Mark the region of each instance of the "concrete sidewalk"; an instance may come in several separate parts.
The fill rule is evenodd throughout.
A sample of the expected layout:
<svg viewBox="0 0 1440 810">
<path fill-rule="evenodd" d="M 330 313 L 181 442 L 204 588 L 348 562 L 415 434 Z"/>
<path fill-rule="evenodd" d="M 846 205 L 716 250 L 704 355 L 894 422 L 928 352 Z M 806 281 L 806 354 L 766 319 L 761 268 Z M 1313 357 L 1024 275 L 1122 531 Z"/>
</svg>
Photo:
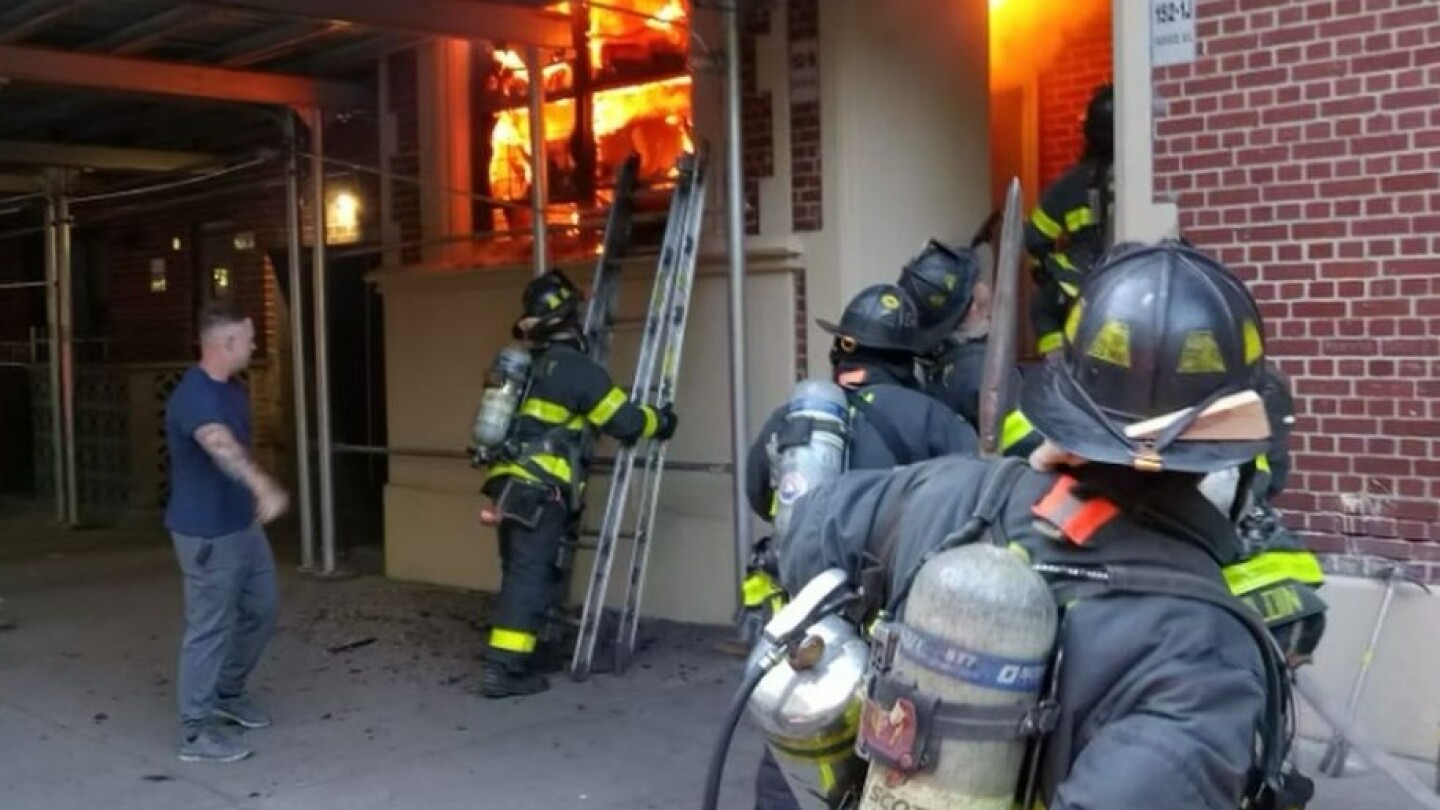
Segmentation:
<svg viewBox="0 0 1440 810">
<path fill-rule="evenodd" d="M 720 631 L 662 625 L 648 631 L 654 642 L 626 676 L 600 675 L 580 685 L 561 675 L 551 693 L 514 701 L 485 701 L 474 694 L 483 639 L 484 595 L 393 583 L 374 576 L 327 583 L 283 573 L 281 629 L 254 683 L 257 699 L 278 718 L 273 729 L 248 733 L 258 755 L 237 765 L 185 765 L 175 760 L 174 658 L 180 623 L 179 583 L 168 547 L 129 543 L 122 551 L 79 551 L 0 565 L 0 591 L 20 628 L 0 635 L 0 806 L 7 810 L 212 810 L 244 808 L 271 810 L 542 808 L 693 808 L 699 806 L 707 759 L 741 663 L 712 651 Z M 1414 807 L 1380 777 L 1353 769 L 1350 777 L 1321 783 L 1315 810 Z M 748 808 L 759 740 L 742 726 L 727 773 L 723 808 Z M 1418 765 L 1427 784 L 1435 778 L 1429 765 Z M 369 642 L 340 653 L 334 647 Z"/>
</svg>

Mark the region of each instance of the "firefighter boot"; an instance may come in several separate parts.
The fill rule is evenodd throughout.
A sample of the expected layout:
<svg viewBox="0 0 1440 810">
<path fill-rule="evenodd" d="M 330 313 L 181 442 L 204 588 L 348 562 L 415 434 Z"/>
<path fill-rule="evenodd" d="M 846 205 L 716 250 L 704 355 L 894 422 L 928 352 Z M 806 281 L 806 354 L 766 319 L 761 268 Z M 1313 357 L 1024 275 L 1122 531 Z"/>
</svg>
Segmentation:
<svg viewBox="0 0 1440 810">
<path fill-rule="evenodd" d="M 486 662 L 481 678 L 480 692 L 484 697 L 494 699 L 529 695 L 543 692 L 551 688 L 548 679 L 542 675 L 532 671 L 525 664 L 509 665 L 497 662 Z"/>
</svg>

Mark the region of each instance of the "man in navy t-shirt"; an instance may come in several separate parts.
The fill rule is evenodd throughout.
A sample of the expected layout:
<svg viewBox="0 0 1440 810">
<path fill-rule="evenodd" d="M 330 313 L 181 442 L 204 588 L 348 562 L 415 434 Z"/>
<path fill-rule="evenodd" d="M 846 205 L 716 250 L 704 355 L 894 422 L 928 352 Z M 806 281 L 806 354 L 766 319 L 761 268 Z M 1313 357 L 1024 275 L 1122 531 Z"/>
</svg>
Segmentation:
<svg viewBox="0 0 1440 810">
<path fill-rule="evenodd" d="M 244 695 L 245 682 L 275 629 L 277 606 L 277 583 L 273 557 L 262 526 L 283 513 L 289 501 L 283 489 L 251 460 L 248 450 L 252 434 L 246 387 L 234 377 L 248 366 L 255 347 L 252 321 L 230 303 L 215 302 L 203 309 L 199 323 L 201 358 L 198 365 L 187 370 L 166 404 L 166 439 L 170 457 L 170 496 L 165 518 L 184 578 L 185 630 L 180 653 L 178 695 L 184 738 L 178 753 L 182 761 L 235 762 L 252 754 L 240 738 L 219 727 L 224 720 L 248 729 L 263 728 L 272 722 Z"/>
</svg>

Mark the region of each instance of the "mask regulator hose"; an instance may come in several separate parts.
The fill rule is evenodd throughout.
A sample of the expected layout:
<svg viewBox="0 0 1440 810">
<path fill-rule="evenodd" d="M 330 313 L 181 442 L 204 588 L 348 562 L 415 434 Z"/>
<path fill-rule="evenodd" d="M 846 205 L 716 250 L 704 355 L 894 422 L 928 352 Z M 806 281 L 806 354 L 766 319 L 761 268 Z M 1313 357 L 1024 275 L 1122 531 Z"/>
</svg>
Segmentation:
<svg viewBox="0 0 1440 810">
<path fill-rule="evenodd" d="M 717 810 L 724 769 L 734 733 L 752 694 L 768 672 L 785 658 L 785 648 L 777 645 L 756 665 L 747 668 L 744 678 L 731 700 L 720 735 L 712 752 L 707 773 L 703 810 Z"/>
</svg>

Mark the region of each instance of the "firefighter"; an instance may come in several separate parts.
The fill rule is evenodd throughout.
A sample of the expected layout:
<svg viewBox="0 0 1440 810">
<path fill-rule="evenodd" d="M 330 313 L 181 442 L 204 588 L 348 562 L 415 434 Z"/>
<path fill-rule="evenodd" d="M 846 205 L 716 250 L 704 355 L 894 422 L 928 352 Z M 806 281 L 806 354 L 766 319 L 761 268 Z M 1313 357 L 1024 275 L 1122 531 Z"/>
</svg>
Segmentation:
<svg viewBox="0 0 1440 810">
<path fill-rule="evenodd" d="M 832 566 L 881 589 L 881 604 L 903 622 L 908 585 L 930 554 L 946 544 L 984 538 L 1020 552 L 1047 580 L 1063 614 L 1055 651 L 1064 666 L 1052 667 L 1054 707 L 1038 773 L 1038 800 L 1051 810 L 1160 806 L 1175 810 L 1229 808 L 1261 786 L 1285 800 L 1303 796 L 1306 779 L 1283 771 L 1288 700 L 1283 664 L 1264 627 L 1225 590 L 1222 568 L 1241 554 L 1235 524 L 1198 490 L 1203 475 L 1244 465 L 1265 449 L 1269 426 L 1257 397 L 1264 371 L 1264 345 L 1258 308 L 1242 284 L 1212 258 L 1171 241 L 1127 252 L 1095 268 L 1078 289 L 1080 305 L 1065 326 L 1062 354 L 1025 379 L 1020 405 L 1046 440 L 1026 465 L 953 456 L 892 471 L 856 472 L 817 487 L 798 500 L 778 561 L 782 585 L 793 591 Z M 1269 794 L 1259 806 L 1292 807 Z M 1163 596 L 1156 579 L 1175 583 Z"/>
<path fill-rule="evenodd" d="M 979 428 L 981 386 L 988 343 L 990 287 L 979 278 L 980 264 L 974 250 L 949 247 L 933 239 L 902 270 L 898 284 L 916 305 L 920 330 L 918 353 L 925 391 L 960 415 L 978 432 Z M 1001 403 L 1007 414 L 1001 436 L 1001 449 L 1008 454 L 1028 456 L 1040 443 L 1040 438 L 1013 403 Z M 1020 390 L 1019 368 L 1008 390 Z"/>
<path fill-rule="evenodd" d="M 1037 286 L 1031 300 L 1031 318 L 1040 354 L 1049 355 L 1062 347 L 1061 329 L 1067 311 L 1089 269 L 1108 248 L 1112 226 L 1114 137 L 1113 110 L 1113 84 L 1099 86 L 1088 104 L 1082 127 L 1084 147 L 1080 160 L 1046 189 L 1024 229 L 1025 248 L 1032 260 L 1032 274 Z"/>
<path fill-rule="evenodd" d="M 523 314 L 511 329 L 516 338 L 531 341 L 532 367 L 530 386 L 511 427 L 518 451 L 513 458 L 490 465 L 482 491 L 495 501 L 502 566 L 502 584 L 480 688 L 484 696 L 494 698 L 532 694 L 548 689 L 548 680 L 535 669 L 535 649 L 545 615 L 564 587 L 559 562 L 563 539 L 571 534 L 582 503 L 586 460 L 580 456 L 582 435 L 596 429 L 629 445 L 643 438 L 664 442 L 674 435 L 678 420 L 668 405 L 658 409 L 633 404 L 614 383 L 604 368 L 588 357 L 579 317 L 581 293 L 562 273 L 555 269 L 527 284 L 522 297 Z"/>
<path fill-rule="evenodd" d="M 923 393 L 914 374 L 917 334 L 917 311 L 907 295 L 895 285 L 876 284 L 858 293 L 847 306 L 838 325 L 818 318 L 820 327 L 835 336 L 829 355 L 833 379 L 845 392 L 852 412 L 847 464 L 850 470 L 886 469 L 951 454 L 974 454 L 979 446 L 974 429 L 939 402 Z M 748 452 L 746 479 L 748 500 L 754 513 L 765 521 L 773 520 L 775 491 L 771 476 L 775 443 L 786 414 L 783 406 L 772 413 Z M 762 540 L 745 582 L 743 600 L 749 611 L 768 612 L 784 599 L 784 592 L 777 586 L 765 558 L 768 544 Z M 757 776 L 756 810 L 788 810 L 799 807 L 767 749 Z"/>
<path fill-rule="evenodd" d="M 1251 479 L 1250 493 L 1238 522 L 1242 546 L 1241 559 L 1224 570 L 1232 591 L 1262 614 L 1293 668 L 1309 662 L 1325 631 L 1327 604 L 1316 592 L 1325 583 L 1321 563 L 1282 522 L 1272 502 L 1286 489 L 1291 464 L 1289 442 L 1295 419 L 1293 398 L 1288 379 L 1273 362 L 1267 362 L 1261 391 L 1272 432 L 1266 452 L 1255 459 L 1248 469 L 1241 470 Z"/>
</svg>

